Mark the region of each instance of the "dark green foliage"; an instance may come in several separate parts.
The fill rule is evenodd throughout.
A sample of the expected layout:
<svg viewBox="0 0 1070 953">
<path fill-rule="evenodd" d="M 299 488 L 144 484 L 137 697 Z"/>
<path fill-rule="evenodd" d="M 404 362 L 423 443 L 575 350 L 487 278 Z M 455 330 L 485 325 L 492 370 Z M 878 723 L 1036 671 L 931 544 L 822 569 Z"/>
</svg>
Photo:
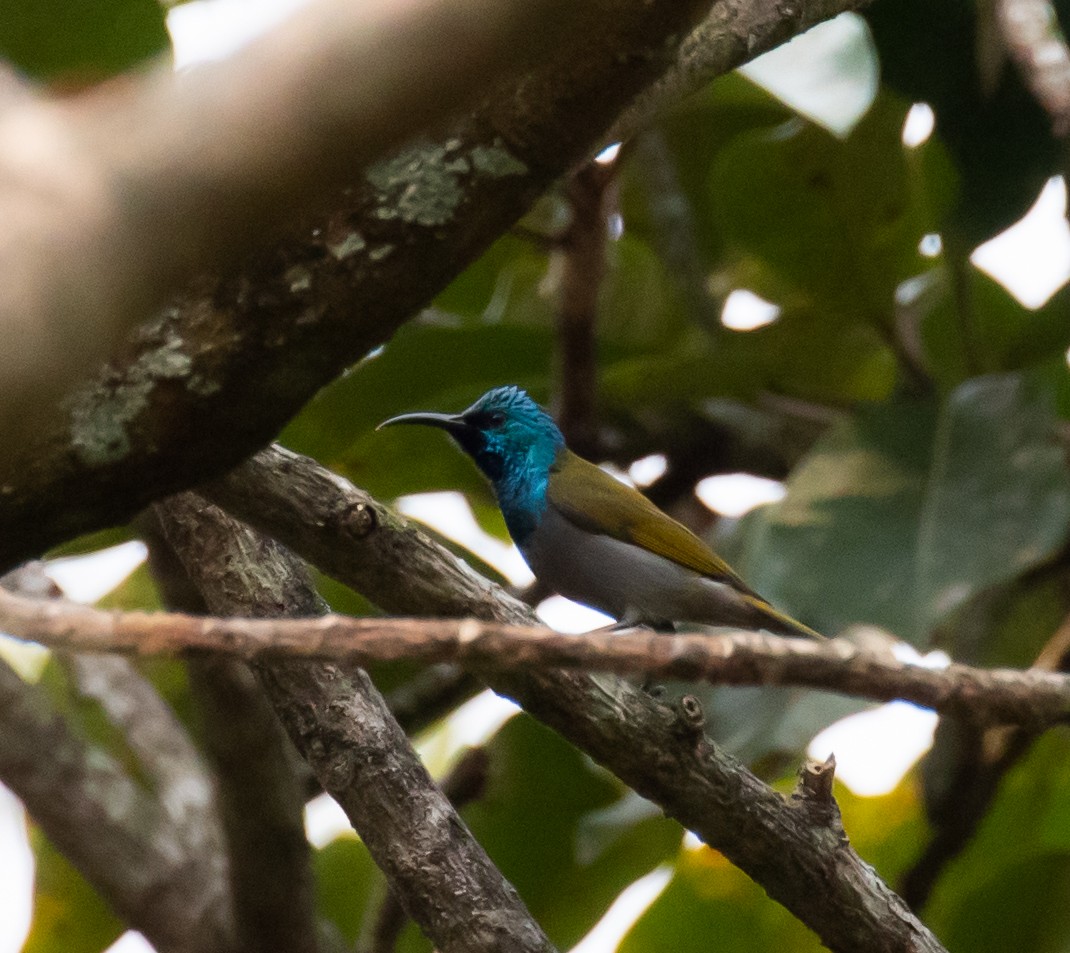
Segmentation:
<svg viewBox="0 0 1070 953">
<path fill-rule="evenodd" d="M 111 76 L 169 49 L 169 37 L 165 26 L 164 9 L 156 0 L 6 0 L 0 8 L 0 56 L 33 78 L 71 87 L 78 87 Z"/>
<path fill-rule="evenodd" d="M 725 468 L 726 451 L 710 435 L 726 425 L 759 449 L 744 469 L 787 480 L 784 501 L 714 527 L 710 535 L 754 587 L 784 609 L 831 636 L 859 622 L 880 627 L 924 650 L 938 645 L 958 661 L 1029 666 L 1070 610 L 1065 559 L 1070 510 L 1066 436 L 1070 407 L 1070 292 L 1064 289 L 1033 311 L 967 260 L 974 248 L 1018 219 L 1061 166 L 1049 122 L 1009 65 L 984 79 L 977 51 L 992 51 L 971 0 L 879 0 L 866 13 L 880 58 L 883 84 L 869 113 L 842 139 L 809 121 L 739 75 L 722 77 L 656 124 L 656 149 L 635 148 L 619 169 L 622 238 L 610 243 L 598 325 L 598 413 L 604 457 L 624 467 L 646 453 L 664 452 L 681 484 L 668 502 L 686 513 L 696 480 Z M 593 926 L 623 888 L 661 864 L 672 867 L 672 880 L 623 942 L 626 953 L 817 951 L 818 940 L 717 854 L 680 847 L 681 829 L 533 720 L 515 717 L 491 740 L 488 790 L 463 815 L 556 944 L 567 950 Z M 280 436 L 286 445 L 315 457 L 384 500 L 428 490 L 461 489 L 485 529 L 503 538 L 506 529 L 483 479 L 442 434 L 373 429 L 388 416 L 419 409 L 459 410 L 491 386 L 516 382 L 545 404 L 555 400 L 555 240 L 568 220 L 562 188 L 556 190 L 522 224 L 548 241 L 507 234 L 386 345 L 321 392 Z M 1068 949 L 1070 869 L 1070 740 L 1052 732 L 1010 773 L 976 838 L 942 876 L 924 916 L 953 953 L 1052 953 Z M 0 8 L 0 53 L 32 77 L 74 86 L 108 76 L 168 47 L 157 0 L 6 0 Z M 930 834 L 924 803 L 955 807 L 953 781 L 972 752 L 948 729 L 922 771 L 915 769 L 892 793 L 869 799 L 836 789 L 851 843 L 893 886 L 911 868 Z M 703 696 L 711 734 L 785 788 L 814 732 L 860 704 L 809 691 L 718 690 Z M 90 888 L 35 831 L 39 903 L 28 951 L 99 950 L 121 929 Z M 386 888 L 361 842 L 346 836 L 315 853 L 320 913 L 347 942 L 367 945 Z M 76 703 L 54 662 L 43 677 L 81 733 L 140 778 L 136 760 L 95 703 Z M 724 298 L 742 288 L 778 306 L 777 319 L 755 331 L 732 331 L 719 322 Z M 180 664 L 149 666 L 150 678 L 188 724 L 195 720 Z M 919 148 L 902 145 L 902 125 L 913 102 L 931 104 L 937 131 Z M 141 571 L 109 599 L 118 608 L 154 608 L 159 596 Z M 363 597 L 321 578 L 322 592 L 338 612 L 374 613 Z M 89 552 L 129 537 L 120 528 L 68 543 L 52 555 Z M 391 666 L 373 674 L 387 692 L 411 677 L 414 666 Z M 918 251 L 922 237 L 940 234 L 945 251 L 929 258 Z M 410 924 L 398 949 L 430 949 Z"/>
</svg>

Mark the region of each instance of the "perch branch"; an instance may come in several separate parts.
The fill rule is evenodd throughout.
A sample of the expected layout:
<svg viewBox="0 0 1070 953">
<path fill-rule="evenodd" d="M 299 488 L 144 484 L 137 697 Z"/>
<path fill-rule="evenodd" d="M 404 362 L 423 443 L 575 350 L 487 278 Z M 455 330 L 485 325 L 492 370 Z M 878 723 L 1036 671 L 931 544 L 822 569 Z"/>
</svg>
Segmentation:
<svg viewBox="0 0 1070 953">
<path fill-rule="evenodd" d="M 942 948 L 905 905 L 839 836 L 790 808 L 779 794 L 706 739 L 688 712 L 670 710 L 628 683 L 559 671 L 484 669 L 479 674 L 492 689 L 511 698 L 722 853 L 814 931 L 834 953 L 863 950 L 879 953 L 935 953 Z M 313 558 L 318 567 L 389 611 L 477 617 L 502 622 L 534 623 L 533 612 L 468 571 L 458 572 L 458 561 L 384 506 L 307 459 L 274 450 L 251 460 L 211 490 L 280 540 Z M 361 536 L 334 532 L 346 499 L 363 508 Z M 325 484 L 334 485 L 322 501 L 309 491 Z M 282 457 L 285 477 L 270 464 Z M 258 500 L 268 501 L 258 517 Z"/>
<path fill-rule="evenodd" d="M 0 625 L 11 634 L 57 648 L 149 655 L 225 654 L 249 660 L 295 658 L 361 663 L 398 661 L 455 662 L 477 670 L 559 668 L 646 675 L 730 685 L 786 685 L 810 687 L 884 701 L 900 698 L 981 724 L 1024 724 L 1035 728 L 1070 721 L 1070 676 L 1034 670 L 981 669 L 955 664 L 943 669 L 927 668 L 858 649 L 843 641 L 820 643 L 749 632 L 668 635 L 649 632 L 598 632 L 568 636 L 540 626 L 513 626 L 474 620 L 363 618 L 329 615 L 313 620 L 263 620 L 208 618 L 171 614 L 105 612 L 74 604 L 27 600 L 0 591 Z"/>
</svg>

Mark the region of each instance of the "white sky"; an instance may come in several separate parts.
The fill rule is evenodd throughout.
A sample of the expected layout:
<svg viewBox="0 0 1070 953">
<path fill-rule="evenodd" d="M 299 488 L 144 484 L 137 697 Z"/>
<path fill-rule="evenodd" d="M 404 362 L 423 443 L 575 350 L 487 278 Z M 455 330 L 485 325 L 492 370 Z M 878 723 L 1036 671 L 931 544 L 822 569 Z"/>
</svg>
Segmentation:
<svg viewBox="0 0 1070 953">
<path fill-rule="evenodd" d="M 878 78 L 862 19 L 848 14 L 759 59 L 743 72 L 837 134 L 845 134 L 873 99 Z M 936 716 L 906 703 L 895 703 L 839 721 L 816 737 L 808 750 L 815 758 L 836 752 L 838 776 L 858 794 L 878 794 L 890 790 L 930 745 Z M 1000 281 L 1028 307 L 1038 307 L 1070 277 L 1070 232 L 1065 219 L 1066 189 L 1062 179 L 1052 179 L 1025 219 L 975 252 L 974 263 Z M 301 6 L 305 0 L 201 0 L 176 7 L 169 15 L 177 68 L 224 56 Z M 0 953 L 16 953 L 29 925 L 32 867 L 21 809 L 15 798 L 0 787 L 0 898 Z M 470 548 L 518 585 L 532 578 L 516 549 L 482 533 L 461 495 L 445 493 L 403 499 L 401 509 Z M 421 753 L 433 767 L 446 765 L 463 746 L 489 737 L 516 708 L 487 692 L 465 705 L 447 726 L 422 742 Z M 137 543 L 124 545 L 90 560 L 69 560 L 52 564 L 51 573 L 72 597 L 91 602 L 119 583 L 145 556 Z M 670 871 L 660 868 L 627 889 L 573 953 L 608 953 L 667 884 Z M 697 493 L 712 510 L 734 517 L 783 495 L 782 484 L 735 473 L 702 480 Z M 722 318 L 727 326 L 743 332 L 777 319 L 778 309 L 742 288 L 728 297 Z M 555 596 L 538 607 L 543 621 L 563 631 L 580 632 L 605 624 L 604 616 Z M 311 803 L 306 816 L 311 840 L 320 845 L 349 827 L 339 809 L 325 797 Z M 904 142 L 917 146 L 932 130 L 932 111 L 916 106 L 904 130 Z M 646 486 L 665 468 L 664 458 L 652 457 L 636 463 L 628 474 L 635 483 Z M 112 948 L 113 953 L 142 953 L 150 947 L 137 934 L 129 933 Z M 936 654 L 920 660 L 924 664 L 946 664 L 946 658 Z M 849 71 L 841 68 L 845 58 L 853 64 Z"/>
</svg>

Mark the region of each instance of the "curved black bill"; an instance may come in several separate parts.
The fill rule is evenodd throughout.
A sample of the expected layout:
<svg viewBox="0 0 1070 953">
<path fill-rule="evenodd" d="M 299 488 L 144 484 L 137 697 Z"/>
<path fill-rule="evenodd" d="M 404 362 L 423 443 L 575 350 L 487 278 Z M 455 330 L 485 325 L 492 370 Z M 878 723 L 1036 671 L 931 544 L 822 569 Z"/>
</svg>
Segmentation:
<svg viewBox="0 0 1070 953">
<path fill-rule="evenodd" d="M 429 412 L 418 412 L 396 416 L 380 423 L 376 428 L 377 431 L 389 426 L 400 424 L 410 424 L 432 426 L 454 433 L 467 429 L 469 426 L 462 416 Z"/>
</svg>

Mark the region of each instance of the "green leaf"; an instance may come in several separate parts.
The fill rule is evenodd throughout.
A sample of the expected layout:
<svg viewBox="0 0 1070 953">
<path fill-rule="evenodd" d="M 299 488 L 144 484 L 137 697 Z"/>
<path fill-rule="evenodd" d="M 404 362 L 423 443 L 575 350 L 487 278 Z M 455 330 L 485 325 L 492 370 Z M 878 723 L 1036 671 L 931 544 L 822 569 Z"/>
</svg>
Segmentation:
<svg viewBox="0 0 1070 953">
<path fill-rule="evenodd" d="M 0 56 L 34 79 L 58 82 L 68 86 L 82 86 L 124 71 L 146 59 L 168 50 L 170 42 L 162 6 L 155 0 L 6 0 L 0 9 Z"/>
<path fill-rule="evenodd" d="M 951 293 L 946 275 L 940 279 L 944 287 L 933 307 L 921 319 L 920 332 L 928 370 L 944 387 L 952 387 L 978 371 L 970 366 L 966 357 L 970 353 L 963 341 L 963 321 L 968 322 L 973 352 L 985 371 L 1020 370 L 1053 357 L 1061 358 L 1070 346 L 1070 289 L 1063 288 L 1038 310 L 1030 310 L 1021 305 L 1004 287 L 980 270 L 967 265 L 968 312 L 963 320 L 959 313 L 960 304 Z"/>
<path fill-rule="evenodd" d="M 1065 734 L 1050 732 L 1038 741 L 1025 759 L 1009 772 L 979 830 L 964 852 L 949 865 L 926 908 L 926 919 L 950 948 L 991 953 L 1009 948 L 1033 951 L 1065 951 L 1068 906 L 1064 901 L 1070 880 L 1070 740 Z"/>
<path fill-rule="evenodd" d="M 113 590 L 100 599 L 97 605 L 101 608 L 134 611 L 158 611 L 164 608 L 160 595 L 147 562 L 143 562 Z"/>
<path fill-rule="evenodd" d="M 824 948 L 810 931 L 784 909 L 771 900 L 760 887 L 716 852 L 704 849 L 681 851 L 672 881 L 635 925 L 618 948 L 618 953 L 705 953 L 713 949 L 730 953 L 767 953 L 771 950 L 790 950 L 794 953 L 816 953 Z"/>
<path fill-rule="evenodd" d="M 60 545 L 48 551 L 44 558 L 51 559 L 85 555 L 95 552 L 129 541 L 135 537 L 128 526 L 120 526 L 101 530 L 81 536 Z"/>
<path fill-rule="evenodd" d="M 927 267 L 918 250 L 918 242 L 931 229 L 926 197 L 918 187 L 900 136 L 907 106 L 883 95 L 845 141 L 812 124 L 793 119 L 774 129 L 743 134 L 722 150 L 712 167 L 709 188 L 718 205 L 723 232 L 740 253 L 754 255 L 787 279 L 817 308 L 828 313 L 827 319 L 858 320 L 889 328 L 893 321 L 895 291 L 900 281 Z"/>
<path fill-rule="evenodd" d="M 369 926 L 370 915 L 374 915 L 385 895 L 385 882 L 363 843 L 356 836 L 344 835 L 315 851 L 313 861 L 316 884 L 317 907 L 319 914 L 335 926 L 348 944 L 353 945 Z"/>
<path fill-rule="evenodd" d="M 945 407 L 935 438 L 931 475 L 920 525 L 917 568 L 919 607 L 926 625 L 944 617 L 978 590 L 1016 576 L 1048 558 L 1065 541 L 1070 514 L 1070 484 L 1064 452 L 1056 441 L 1056 423 L 1050 397 L 1025 375 L 1004 375 L 970 380 L 952 393 Z"/>
<path fill-rule="evenodd" d="M 800 754 L 820 731 L 837 721 L 872 706 L 863 700 L 814 690 L 771 687 L 739 687 L 692 685 L 685 689 L 698 698 L 703 708 L 711 737 L 765 778 L 774 777 L 797 764 Z"/>
<path fill-rule="evenodd" d="M 954 391 L 939 410 L 928 404 L 898 402 L 863 410 L 825 436 L 788 480 L 788 494 L 781 503 L 755 512 L 745 523 L 744 574 L 756 589 L 792 613 L 831 634 L 857 622 L 876 624 L 920 646 L 928 643 L 933 627 L 983 589 L 1009 580 L 1050 557 L 1064 542 L 1070 517 L 1070 483 L 1060 447 L 1055 441 L 1056 421 L 1050 392 L 1029 376 L 1011 374 L 971 380 Z"/>
<path fill-rule="evenodd" d="M 672 176 L 678 180 L 680 192 L 695 223 L 694 235 L 701 264 L 710 271 L 723 265 L 726 239 L 721 232 L 717 196 L 711 195 L 707 185 L 711 165 L 723 149 L 741 134 L 778 125 L 794 114 L 769 94 L 736 72 L 718 79 L 689 99 L 659 123 L 659 131 L 664 137 L 670 151 Z M 625 163 L 621 185 L 621 205 L 626 231 L 657 247 L 658 227 L 652 209 L 652 201 L 661 197 L 648 195 L 648 185 L 641 169 L 630 163 Z"/>
<path fill-rule="evenodd" d="M 1025 950 L 1035 953 L 1065 953 L 1070 925 L 1070 904 L 1065 903 L 1070 891 L 1070 850 L 1034 856 L 999 870 L 984 884 L 968 896 L 949 918 L 941 934 L 949 949 L 982 953 L 986 951 Z"/>
<path fill-rule="evenodd" d="M 1048 177 L 1060 173 L 1062 148 L 1051 132 L 1051 121 L 1021 80 L 1019 70 L 1007 66 L 1004 51 L 991 49 L 999 40 L 992 17 L 978 18 L 975 0 L 945 0 L 937 5 L 927 0 L 899 0 L 894 4 L 874 4 L 866 12 L 881 59 L 883 82 L 911 101 L 930 104 L 936 115 L 936 133 L 952 155 L 961 180 L 959 199 L 940 232 L 951 231 L 964 247 L 971 249 L 1019 219 L 1035 200 Z M 993 72 L 991 61 L 1001 66 Z M 982 62 L 985 51 L 989 63 Z"/>
<path fill-rule="evenodd" d="M 739 567 L 754 588 L 785 610 L 831 635 L 858 621 L 879 625 L 909 640 L 919 639 L 913 602 L 917 535 L 935 425 L 935 410 L 930 405 L 901 402 L 864 409 L 849 421 L 833 428 L 793 472 L 787 483 L 787 495 L 781 503 L 753 511 L 741 522 L 745 551 Z"/>
<path fill-rule="evenodd" d="M 33 917 L 28 938 L 22 949 L 24 953 L 98 953 L 109 946 L 125 931 L 125 927 L 95 890 L 62 854 L 58 852 L 36 826 L 31 826 L 30 838 L 35 860 L 36 874 Z"/>
<path fill-rule="evenodd" d="M 675 853 L 682 832 L 676 823 L 660 816 L 636 816 L 635 823 L 625 824 L 593 849 L 588 817 L 616 803 L 626 792 L 620 783 L 596 767 L 564 741 L 526 715 L 511 718 L 488 746 L 491 772 L 485 796 L 463 812 L 473 832 L 557 946 L 568 949 L 593 926 L 623 888 Z"/>
</svg>

